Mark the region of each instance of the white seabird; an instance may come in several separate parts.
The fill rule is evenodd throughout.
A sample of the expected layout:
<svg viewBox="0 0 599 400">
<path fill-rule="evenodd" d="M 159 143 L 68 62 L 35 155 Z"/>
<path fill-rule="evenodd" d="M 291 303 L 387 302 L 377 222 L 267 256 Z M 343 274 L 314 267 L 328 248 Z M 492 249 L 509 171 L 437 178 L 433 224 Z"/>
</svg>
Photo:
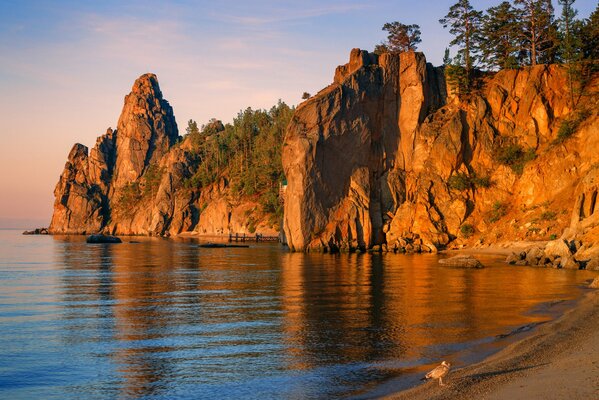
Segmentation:
<svg viewBox="0 0 599 400">
<path fill-rule="evenodd" d="M 438 366 L 426 374 L 424 379 L 422 380 L 431 379 L 439 379 L 439 385 L 441 386 L 445 386 L 442 381 L 442 378 L 446 376 L 449 372 L 451 365 L 450 363 L 446 361 L 442 361 L 442 363 Z"/>
</svg>

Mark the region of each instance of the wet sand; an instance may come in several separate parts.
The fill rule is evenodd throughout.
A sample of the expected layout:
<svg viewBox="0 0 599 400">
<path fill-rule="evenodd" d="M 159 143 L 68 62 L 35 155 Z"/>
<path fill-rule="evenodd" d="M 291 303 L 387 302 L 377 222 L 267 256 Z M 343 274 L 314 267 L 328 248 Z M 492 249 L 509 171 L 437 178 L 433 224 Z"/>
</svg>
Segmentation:
<svg viewBox="0 0 599 400">
<path fill-rule="evenodd" d="M 387 397 L 389 399 L 477 399 L 502 400 L 533 399 L 599 399 L 599 290 L 589 290 L 575 307 L 556 320 L 538 327 L 535 333 L 521 340 L 511 344 L 504 349 L 480 363 L 452 371 L 444 381 L 447 385 L 440 388 L 437 382 L 428 382 L 416 387 Z"/>
</svg>

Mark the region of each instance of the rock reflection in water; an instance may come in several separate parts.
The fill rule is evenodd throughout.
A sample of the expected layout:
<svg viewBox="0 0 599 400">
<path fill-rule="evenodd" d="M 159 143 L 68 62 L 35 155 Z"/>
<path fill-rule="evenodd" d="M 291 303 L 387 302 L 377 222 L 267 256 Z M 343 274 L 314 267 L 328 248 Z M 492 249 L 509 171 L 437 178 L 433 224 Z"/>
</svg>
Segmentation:
<svg viewBox="0 0 599 400">
<path fill-rule="evenodd" d="M 123 397 L 155 396 L 166 397 L 193 393 L 198 396 L 247 397 L 334 397 L 360 391 L 444 357 L 460 364 L 459 352 L 463 347 L 509 331 L 512 327 L 546 319 L 546 315 L 529 313 L 530 308 L 545 301 L 575 297 L 583 275 L 572 271 L 556 271 L 508 267 L 489 256 L 485 261 L 490 267 L 479 271 L 439 267 L 436 256 L 289 254 L 272 244 L 245 249 L 198 249 L 194 240 L 139 239 L 139 243 L 91 246 L 77 240 L 56 237 L 56 263 L 64 266 L 61 282 L 65 320 L 72 320 L 64 334 L 64 346 L 80 347 L 76 356 L 105 359 L 99 378 L 85 385 L 99 393 L 105 390 Z"/>
</svg>

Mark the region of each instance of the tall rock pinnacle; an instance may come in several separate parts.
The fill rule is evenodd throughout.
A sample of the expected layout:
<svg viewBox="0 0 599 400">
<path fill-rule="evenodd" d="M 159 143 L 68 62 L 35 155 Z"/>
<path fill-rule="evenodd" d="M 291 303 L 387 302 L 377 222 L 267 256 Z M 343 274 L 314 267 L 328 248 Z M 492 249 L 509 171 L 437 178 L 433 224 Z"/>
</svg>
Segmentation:
<svg viewBox="0 0 599 400">
<path fill-rule="evenodd" d="M 177 140 L 178 136 L 178 130 L 172 108 L 168 102 L 163 99 L 156 75 L 148 73 L 143 75 L 136 80 L 132 88 L 131 93 L 126 96 L 122 112 L 118 122 L 116 143 L 117 151 L 116 163 L 112 182 L 114 187 L 118 188 L 139 178 L 148 166 L 160 160 Z"/>
<path fill-rule="evenodd" d="M 111 219 L 113 212 L 114 200 L 120 197 L 120 189 L 129 183 L 137 182 L 150 165 L 158 164 L 178 138 L 178 130 L 172 108 L 168 102 L 163 99 L 156 75 L 152 74 L 144 74 L 135 81 L 130 94 L 125 97 L 124 106 L 115 131 L 109 129 L 105 135 L 99 137 L 95 146 L 88 155 L 88 148 L 80 144 L 73 147 L 62 175 L 55 189 L 56 200 L 50 230 L 54 233 L 74 233 L 97 232 L 105 228 Z"/>
</svg>

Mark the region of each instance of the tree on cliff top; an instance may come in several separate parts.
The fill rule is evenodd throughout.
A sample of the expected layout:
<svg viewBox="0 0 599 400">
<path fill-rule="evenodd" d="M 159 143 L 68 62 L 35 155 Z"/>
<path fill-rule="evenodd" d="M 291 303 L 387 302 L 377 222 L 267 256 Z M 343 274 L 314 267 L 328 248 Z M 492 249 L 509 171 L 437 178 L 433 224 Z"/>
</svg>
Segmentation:
<svg viewBox="0 0 599 400">
<path fill-rule="evenodd" d="M 593 13 L 584 22 L 581 28 L 582 43 L 583 57 L 590 60 L 599 60 L 599 3 Z"/>
<path fill-rule="evenodd" d="M 554 15 L 554 9 L 551 0 L 515 0 L 515 4 L 519 6 L 519 18 L 518 31 L 521 38 L 521 46 L 529 60 L 529 65 L 534 66 L 540 63 L 546 63 L 554 61 L 557 41 L 555 25 L 553 21 Z"/>
<path fill-rule="evenodd" d="M 415 24 L 407 25 L 396 21 L 389 23 L 385 23 L 381 29 L 388 32 L 387 43 L 384 44 L 387 50 L 392 53 L 399 53 L 409 51 L 415 51 L 418 45 L 421 41 L 420 37 L 421 33 L 419 25 Z"/>
<path fill-rule="evenodd" d="M 581 60 L 581 48 L 580 37 L 576 31 L 580 29 L 580 22 L 575 20 L 577 14 L 577 10 L 573 8 L 574 0 L 557 0 L 562 7 L 561 17 L 558 22 L 560 29 L 560 52 L 561 58 L 566 67 L 568 74 L 568 81 L 571 105 L 574 106 L 575 101 L 574 98 L 574 80 L 580 81 L 582 71 L 578 67 L 577 63 Z"/>
<path fill-rule="evenodd" d="M 469 77 L 472 71 L 473 65 L 477 58 L 478 46 L 480 35 L 482 13 L 474 9 L 468 0 L 458 0 L 457 3 L 451 6 L 447 15 L 439 20 L 444 28 L 450 27 L 449 32 L 456 37 L 450 42 L 450 46 L 459 46 L 458 55 L 465 68 L 467 74 Z"/>
<path fill-rule="evenodd" d="M 506 69 L 519 67 L 517 58 L 519 48 L 517 28 L 518 12 L 507 0 L 495 7 L 492 7 L 487 10 L 482 20 L 482 35 L 484 38 L 485 45 L 481 47 L 481 60 L 485 66 L 491 68 Z"/>
</svg>

